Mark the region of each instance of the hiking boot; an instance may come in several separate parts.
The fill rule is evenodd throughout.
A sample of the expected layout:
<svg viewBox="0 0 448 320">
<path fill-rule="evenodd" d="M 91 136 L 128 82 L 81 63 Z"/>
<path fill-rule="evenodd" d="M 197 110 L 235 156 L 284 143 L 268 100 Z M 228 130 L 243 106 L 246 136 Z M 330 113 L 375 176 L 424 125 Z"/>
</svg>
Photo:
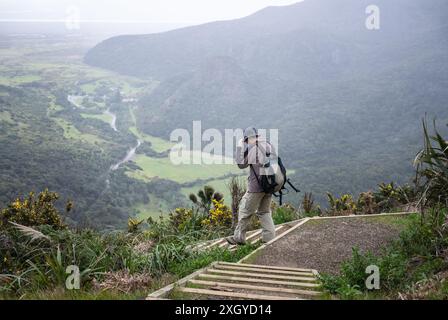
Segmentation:
<svg viewBox="0 0 448 320">
<path fill-rule="evenodd" d="M 243 245 L 246 243 L 237 242 L 234 238 L 233 236 L 230 236 L 225 238 L 227 242 L 231 245 Z"/>
</svg>

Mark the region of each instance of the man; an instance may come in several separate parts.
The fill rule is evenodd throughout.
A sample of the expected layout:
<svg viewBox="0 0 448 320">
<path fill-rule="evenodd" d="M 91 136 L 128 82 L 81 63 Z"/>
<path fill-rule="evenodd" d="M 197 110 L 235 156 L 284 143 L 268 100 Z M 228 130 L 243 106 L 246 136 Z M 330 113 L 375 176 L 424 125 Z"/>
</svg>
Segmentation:
<svg viewBox="0 0 448 320">
<path fill-rule="evenodd" d="M 267 242 L 275 237 L 275 229 L 270 208 L 272 194 L 263 192 L 260 182 L 260 173 L 263 173 L 262 166 L 269 160 L 267 155 L 271 156 L 275 155 L 275 150 L 266 140 L 259 136 L 257 131 L 254 127 L 250 127 L 244 130 L 244 138 L 238 143 L 236 157 L 236 161 L 240 169 L 244 169 L 250 166 L 250 173 L 248 179 L 248 188 L 239 205 L 238 222 L 233 236 L 227 237 L 226 240 L 231 244 L 245 244 L 246 232 L 252 215 L 256 214 L 259 218 L 262 229 L 262 241 Z"/>
</svg>

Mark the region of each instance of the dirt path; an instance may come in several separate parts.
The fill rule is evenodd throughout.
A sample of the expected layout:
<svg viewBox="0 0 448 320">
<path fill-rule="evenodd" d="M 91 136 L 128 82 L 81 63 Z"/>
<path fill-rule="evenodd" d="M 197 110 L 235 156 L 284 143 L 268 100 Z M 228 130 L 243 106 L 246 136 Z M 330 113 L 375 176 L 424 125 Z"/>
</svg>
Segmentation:
<svg viewBox="0 0 448 320">
<path fill-rule="evenodd" d="M 363 252 L 370 251 L 374 253 L 380 253 L 382 248 L 398 237 L 409 218 L 405 216 L 385 216 L 381 217 L 360 217 L 333 219 L 310 220 L 296 230 L 268 246 L 251 259 L 250 263 L 287 267 L 308 268 L 316 269 L 320 272 L 337 273 L 342 262 L 348 260 L 352 255 L 352 248 L 357 247 Z"/>
</svg>

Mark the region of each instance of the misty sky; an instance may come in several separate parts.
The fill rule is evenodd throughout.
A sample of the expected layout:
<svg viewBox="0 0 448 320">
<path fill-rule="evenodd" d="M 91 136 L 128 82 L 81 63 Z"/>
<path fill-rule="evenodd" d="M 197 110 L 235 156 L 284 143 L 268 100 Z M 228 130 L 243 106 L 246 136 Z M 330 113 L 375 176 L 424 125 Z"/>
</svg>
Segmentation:
<svg viewBox="0 0 448 320">
<path fill-rule="evenodd" d="M 301 1 L 299 0 L 0 0 L 0 20 L 61 20 L 65 18 L 67 8 L 74 6 L 79 9 L 81 20 L 94 21 L 105 24 L 109 21 L 122 22 L 143 21 L 151 23 L 165 23 L 194 24 L 218 20 L 232 19 L 246 16 L 269 5 L 286 5 Z"/>
</svg>

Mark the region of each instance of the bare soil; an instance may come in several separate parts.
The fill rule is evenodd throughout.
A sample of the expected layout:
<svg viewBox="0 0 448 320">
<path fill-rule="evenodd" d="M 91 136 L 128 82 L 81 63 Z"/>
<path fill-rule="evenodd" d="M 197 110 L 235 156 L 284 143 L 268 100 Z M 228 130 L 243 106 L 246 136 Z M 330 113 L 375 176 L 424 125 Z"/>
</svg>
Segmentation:
<svg viewBox="0 0 448 320">
<path fill-rule="evenodd" d="M 352 248 L 357 247 L 362 252 L 370 251 L 375 254 L 381 253 L 382 249 L 398 237 L 409 218 L 405 216 L 385 216 L 381 217 L 354 217 L 334 219 L 327 219 L 311 220 L 300 227 L 267 247 L 255 256 L 250 262 L 255 264 L 315 269 L 319 272 L 323 272 L 335 274 L 339 272 L 341 263 L 351 258 L 352 254 Z"/>
</svg>

